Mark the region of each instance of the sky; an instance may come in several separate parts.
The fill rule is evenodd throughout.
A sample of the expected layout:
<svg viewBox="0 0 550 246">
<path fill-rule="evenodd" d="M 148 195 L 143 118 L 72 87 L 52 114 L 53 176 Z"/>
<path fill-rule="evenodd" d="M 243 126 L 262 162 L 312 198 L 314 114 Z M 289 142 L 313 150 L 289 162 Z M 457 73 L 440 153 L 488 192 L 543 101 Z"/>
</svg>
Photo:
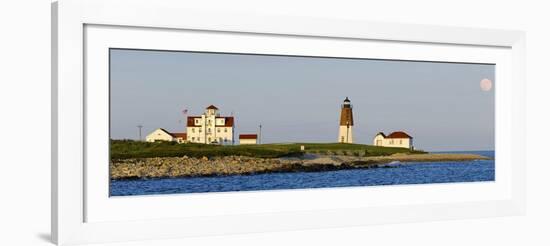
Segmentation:
<svg viewBox="0 0 550 246">
<path fill-rule="evenodd" d="M 201 115 L 206 107 L 212 104 L 218 107 L 222 116 L 235 116 L 235 135 L 246 133 L 256 133 L 262 124 L 262 143 L 297 142 L 337 142 L 340 108 L 345 98 L 349 97 L 353 106 L 354 122 L 353 133 L 355 143 L 371 144 L 376 133 L 381 132 L 404 131 L 413 136 L 415 148 L 430 151 L 494 150 L 494 129 L 495 111 L 494 78 L 495 66 L 490 64 L 475 64 L 335 58 L 277 56 L 240 54 L 110 49 L 111 139 L 139 139 L 138 125 L 143 125 L 142 131 L 143 137 L 159 127 L 172 132 L 186 132 L 186 116 Z M 483 91 L 480 82 L 485 79 L 492 81 L 493 87 Z"/>
</svg>

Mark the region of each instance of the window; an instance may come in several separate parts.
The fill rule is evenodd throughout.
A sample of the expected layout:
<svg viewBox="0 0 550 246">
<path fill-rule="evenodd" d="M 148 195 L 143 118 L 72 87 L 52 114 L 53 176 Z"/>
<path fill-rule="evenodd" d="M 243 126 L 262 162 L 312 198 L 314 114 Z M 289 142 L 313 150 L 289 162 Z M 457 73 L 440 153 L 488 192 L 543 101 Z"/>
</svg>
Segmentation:
<svg viewBox="0 0 550 246">
<path fill-rule="evenodd" d="M 403 141 L 401 140 L 399 142 L 401 145 Z"/>
<path fill-rule="evenodd" d="M 199 124 L 199 120 L 197 120 L 199 119 L 195 120 L 195 124 L 198 125 Z"/>
<path fill-rule="evenodd" d="M 195 133 L 195 128 L 192 128 L 192 132 Z"/>
<path fill-rule="evenodd" d="M 218 128 L 217 127 L 217 132 L 220 133 L 220 129 Z"/>
<path fill-rule="evenodd" d="M 342 135 L 341 140 L 341 142 L 344 142 L 344 137 Z"/>
<path fill-rule="evenodd" d="M 223 140 L 220 136 L 219 141 L 219 143 L 222 143 Z"/>
<path fill-rule="evenodd" d="M 201 141 L 199 136 L 197 139 L 197 141 Z"/>
<path fill-rule="evenodd" d="M 226 129 L 225 127 L 224 132 L 226 132 L 227 134 L 228 130 L 227 127 Z"/>
<path fill-rule="evenodd" d="M 206 129 L 208 130 L 208 133 L 211 133 L 211 128 Z"/>
<path fill-rule="evenodd" d="M 195 137 L 192 137 L 192 141 L 195 141 Z"/>
<path fill-rule="evenodd" d="M 199 133 L 203 132 L 202 131 L 201 127 L 200 129 L 199 127 Z"/>
</svg>

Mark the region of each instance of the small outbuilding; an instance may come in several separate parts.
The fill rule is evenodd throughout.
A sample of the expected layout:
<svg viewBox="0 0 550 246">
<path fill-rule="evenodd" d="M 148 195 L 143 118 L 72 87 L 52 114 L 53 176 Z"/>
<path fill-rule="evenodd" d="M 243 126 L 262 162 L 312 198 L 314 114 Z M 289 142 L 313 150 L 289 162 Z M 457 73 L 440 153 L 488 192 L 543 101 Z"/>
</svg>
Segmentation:
<svg viewBox="0 0 550 246">
<path fill-rule="evenodd" d="M 243 145 L 250 144 L 257 144 L 258 137 L 257 134 L 240 134 L 239 137 L 239 144 Z"/>
<path fill-rule="evenodd" d="M 173 142 L 174 141 L 175 141 L 179 143 L 186 143 L 187 141 L 187 133 L 171 133 L 171 134 L 174 138 Z"/>
<path fill-rule="evenodd" d="M 395 147 L 412 149 L 414 148 L 413 143 L 413 137 L 406 133 L 402 131 L 395 131 L 397 132 L 393 132 L 386 136 L 383 132 L 379 132 L 374 138 L 373 143 L 373 145 L 377 146 L 390 147 Z"/>
<path fill-rule="evenodd" d="M 149 142 L 170 141 L 175 141 L 179 143 L 185 143 L 187 140 L 187 134 L 185 133 L 172 133 L 162 128 L 158 128 L 146 136 L 146 141 Z"/>
</svg>

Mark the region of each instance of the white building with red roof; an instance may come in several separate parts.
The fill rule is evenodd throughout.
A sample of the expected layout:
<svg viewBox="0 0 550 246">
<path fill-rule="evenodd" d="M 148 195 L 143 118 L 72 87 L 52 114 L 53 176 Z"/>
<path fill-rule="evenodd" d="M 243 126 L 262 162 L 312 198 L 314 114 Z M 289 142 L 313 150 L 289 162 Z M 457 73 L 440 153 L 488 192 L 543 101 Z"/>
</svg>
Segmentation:
<svg viewBox="0 0 550 246">
<path fill-rule="evenodd" d="M 185 143 L 187 140 L 187 134 L 185 133 L 173 133 L 166 130 L 162 128 L 158 128 L 146 136 L 146 141 L 149 142 L 171 141 L 175 141 L 179 143 Z"/>
<path fill-rule="evenodd" d="M 256 134 L 240 134 L 239 137 L 239 143 L 240 145 L 253 144 L 257 144 L 258 142 L 258 135 Z"/>
<path fill-rule="evenodd" d="M 199 116 L 187 116 L 187 142 L 209 144 L 233 144 L 234 124 L 234 116 L 221 116 L 218 112 L 218 108 L 213 105 L 211 105 L 206 108 L 205 113 Z"/>
<path fill-rule="evenodd" d="M 373 143 L 373 145 L 377 146 L 390 147 L 395 147 L 412 149 L 414 148 L 413 143 L 413 137 L 406 133 L 402 131 L 395 131 L 397 132 L 393 132 L 386 136 L 383 132 L 379 132 L 374 138 Z"/>
</svg>

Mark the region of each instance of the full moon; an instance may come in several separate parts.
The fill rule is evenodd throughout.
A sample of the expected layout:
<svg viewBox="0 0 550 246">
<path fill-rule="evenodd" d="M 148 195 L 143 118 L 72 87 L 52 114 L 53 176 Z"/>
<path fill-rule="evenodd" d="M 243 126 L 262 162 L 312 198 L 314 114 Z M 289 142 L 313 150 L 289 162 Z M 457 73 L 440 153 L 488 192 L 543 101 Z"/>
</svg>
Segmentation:
<svg viewBox="0 0 550 246">
<path fill-rule="evenodd" d="M 492 87 L 492 81 L 489 79 L 482 79 L 480 82 L 480 87 L 482 91 L 490 91 Z"/>
</svg>

